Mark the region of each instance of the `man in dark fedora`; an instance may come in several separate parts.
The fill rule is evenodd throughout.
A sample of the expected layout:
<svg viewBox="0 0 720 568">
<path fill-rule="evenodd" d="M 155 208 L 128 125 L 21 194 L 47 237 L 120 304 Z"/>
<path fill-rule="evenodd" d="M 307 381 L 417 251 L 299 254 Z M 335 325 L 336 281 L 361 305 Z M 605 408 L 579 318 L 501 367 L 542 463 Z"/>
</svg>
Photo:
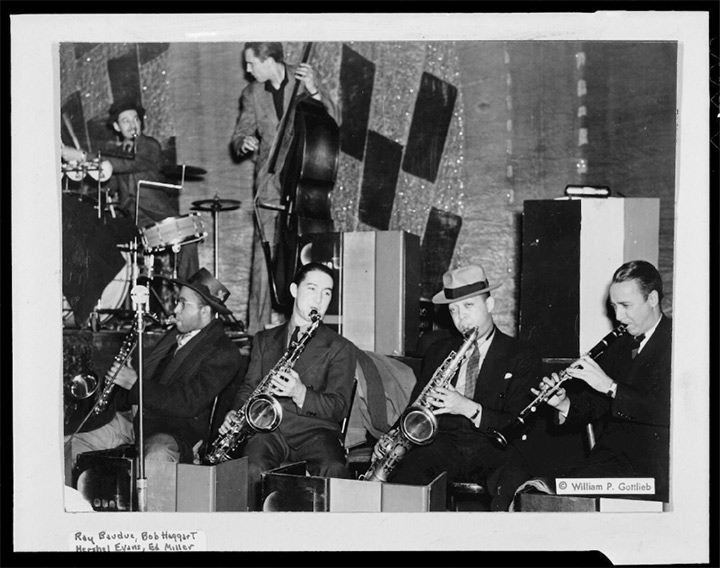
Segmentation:
<svg viewBox="0 0 720 568">
<path fill-rule="evenodd" d="M 448 306 L 451 318 L 459 334 L 434 342 L 425 353 L 419 379 L 410 398 L 411 406 L 451 352 L 457 352 L 474 328 L 478 329 L 478 338 L 469 349 L 468 356 L 457 370 L 448 386 L 430 389 L 429 408 L 438 420 L 437 436 L 429 445 L 412 447 L 388 479 L 394 483 L 426 485 L 443 472 L 447 472 L 447 483 L 461 480 L 484 483 L 493 499 L 492 510 L 507 510 L 516 485 L 503 478 L 504 463 L 522 458 L 513 445 L 506 450 L 498 449 L 484 432 L 489 428 L 500 428 L 512 420 L 532 398 L 531 390 L 541 373 L 540 357 L 497 328 L 492 315 L 496 300 L 489 294 L 501 284 L 490 284 L 482 267 L 470 265 L 445 272 L 443 279 L 443 289 L 432 298 L 434 304 Z"/>
<path fill-rule="evenodd" d="M 194 455 L 193 449 L 208 438 L 211 414 L 215 399 L 235 377 L 240 370 L 241 355 L 239 350 L 226 335 L 217 314 L 231 314 L 225 303 L 229 295 L 228 289 L 205 269 L 201 269 L 186 281 L 174 280 L 180 287 L 174 312 L 175 324 L 143 358 L 143 426 L 145 459 L 192 463 Z M 116 361 L 106 376 L 106 380 L 113 380 L 119 386 L 113 400 L 119 413 L 128 410 L 139 403 L 138 373 L 130 366 L 121 366 Z M 136 444 L 140 416 L 134 418 Z"/>
</svg>

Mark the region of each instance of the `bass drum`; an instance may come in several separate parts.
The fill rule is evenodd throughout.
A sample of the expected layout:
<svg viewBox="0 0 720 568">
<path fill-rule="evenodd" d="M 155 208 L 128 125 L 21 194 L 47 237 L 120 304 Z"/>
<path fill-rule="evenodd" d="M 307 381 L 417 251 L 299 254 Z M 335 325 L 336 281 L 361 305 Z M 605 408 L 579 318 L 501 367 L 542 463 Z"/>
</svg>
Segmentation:
<svg viewBox="0 0 720 568">
<path fill-rule="evenodd" d="M 113 317 L 113 313 L 103 313 L 103 310 L 115 310 L 122 309 L 131 287 L 132 283 L 132 258 L 130 253 L 121 251 L 125 264 L 103 291 L 97 307 L 101 312 L 99 315 L 99 321 L 101 324 L 106 322 Z M 77 327 L 77 322 L 74 313 L 66 298 L 63 295 L 63 325 L 67 327 Z"/>
</svg>

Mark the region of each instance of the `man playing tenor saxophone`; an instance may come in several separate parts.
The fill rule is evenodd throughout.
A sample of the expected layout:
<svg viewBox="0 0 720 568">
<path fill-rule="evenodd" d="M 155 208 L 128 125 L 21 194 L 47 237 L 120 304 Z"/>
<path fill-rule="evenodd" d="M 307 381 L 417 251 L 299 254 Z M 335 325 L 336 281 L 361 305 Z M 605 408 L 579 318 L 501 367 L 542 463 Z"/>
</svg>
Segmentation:
<svg viewBox="0 0 720 568">
<path fill-rule="evenodd" d="M 442 472 L 447 471 L 447 481 L 470 480 L 483 483 L 493 498 L 491 506 L 492 510 L 506 510 L 517 484 L 504 476 L 507 460 L 522 460 L 521 455 L 512 444 L 505 450 L 497 449 L 484 433 L 488 428 L 499 427 L 515 415 L 530 400 L 529 390 L 540 375 L 540 358 L 535 353 L 501 331 L 495 326 L 492 315 L 496 300 L 489 293 L 501 284 L 490 285 L 481 266 L 472 265 L 447 271 L 443 277 L 444 289 L 432 297 L 433 304 L 447 304 L 455 327 L 462 335 L 469 336 L 475 329 L 477 338 L 470 347 L 449 384 L 431 388 L 424 397 L 437 421 L 437 432 L 431 443 L 411 447 L 388 479 L 394 483 L 426 485 Z M 412 405 L 451 352 L 462 349 L 463 337 L 459 335 L 434 342 L 425 354 L 420 377 L 410 398 Z M 383 442 L 381 438 L 375 450 L 377 456 Z"/>
<path fill-rule="evenodd" d="M 252 435 L 244 445 L 241 455 L 249 457 L 249 510 L 259 510 L 261 473 L 280 466 L 284 461 L 306 461 L 309 474 L 318 476 L 348 478 L 352 477 L 346 466 L 341 437 L 341 426 L 350 409 L 356 363 L 356 349 L 353 344 L 330 329 L 320 322 L 293 368 L 275 370 L 276 364 L 293 346 L 311 326 L 316 312 L 321 318 L 325 313 L 332 297 L 334 282 L 333 272 L 323 264 L 309 263 L 299 269 L 290 288 L 294 303 L 290 320 L 284 325 L 257 333 L 254 337 L 247 375 L 236 396 L 233 406 L 220 428 L 221 436 L 230 432 L 237 417 L 237 411 L 242 408 L 262 381 L 273 371 L 268 394 L 276 398 L 282 408 L 282 418 L 278 426 L 271 431 L 260 431 Z"/>
</svg>

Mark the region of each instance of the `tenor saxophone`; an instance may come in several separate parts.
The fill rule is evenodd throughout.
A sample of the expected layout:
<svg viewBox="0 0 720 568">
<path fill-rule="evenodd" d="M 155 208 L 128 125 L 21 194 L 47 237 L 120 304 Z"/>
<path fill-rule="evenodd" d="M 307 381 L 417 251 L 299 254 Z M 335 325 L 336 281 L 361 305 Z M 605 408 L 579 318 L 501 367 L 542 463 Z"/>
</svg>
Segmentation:
<svg viewBox="0 0 720 568">
<path fill-rule="evenodd" d="M 430 393 L 437 388 L 448 386 L 460 366 L 469 355 L 479 335 L 479 328 L 474 328 L 467 336 L 457 352 L 452 351 L 438 368 L 412 405 L 407 408 L 400 417 L 398 425 L 382 436 L 376 445 L 370 467 L 366 473 L 360 476 L 361 480 L 386 482 L 390 474 L 406 454 L 416 445 L 428 445 L 435 439 L 438 429 L 438 422 L 430 403 Z"/>
<path fill-rule="evenodd" d="M 290 344 L 284 354 L 270 371 L 256 387 L 246 402 L 238 411 L 228 431 L 218 436 L 203 459 L 204 463 L 208 465 L 213 465 L 232 459 L 232 454 L 243 442 L 256 432 L 267 432 L 275 430 L 282 421 L 283 409 L 277 399 L 270 394 L 272 379 L 282 372 L 292 369 L 309 341 L 314 336 L 321 319 L 318 311 L 314 310 L 310 313 L 311 324 L 298 340 Z"/>
</svg>

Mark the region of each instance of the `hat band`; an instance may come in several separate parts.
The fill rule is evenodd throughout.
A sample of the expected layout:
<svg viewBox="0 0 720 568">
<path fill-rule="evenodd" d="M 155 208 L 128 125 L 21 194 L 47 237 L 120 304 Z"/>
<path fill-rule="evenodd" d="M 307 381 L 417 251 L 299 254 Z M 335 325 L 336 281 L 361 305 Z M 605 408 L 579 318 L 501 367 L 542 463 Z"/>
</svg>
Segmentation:
<svg viewBox="0 0 720 568">
<path fill-rule="evenodd" d="M 444 291 L 447 298 L 452 300 L 458 298 L 465 296 L 484 289 L 489 287 L 489 284 L 487 280 L 478 282 L 457 288 L 445 288 Z"/>
</svg>

